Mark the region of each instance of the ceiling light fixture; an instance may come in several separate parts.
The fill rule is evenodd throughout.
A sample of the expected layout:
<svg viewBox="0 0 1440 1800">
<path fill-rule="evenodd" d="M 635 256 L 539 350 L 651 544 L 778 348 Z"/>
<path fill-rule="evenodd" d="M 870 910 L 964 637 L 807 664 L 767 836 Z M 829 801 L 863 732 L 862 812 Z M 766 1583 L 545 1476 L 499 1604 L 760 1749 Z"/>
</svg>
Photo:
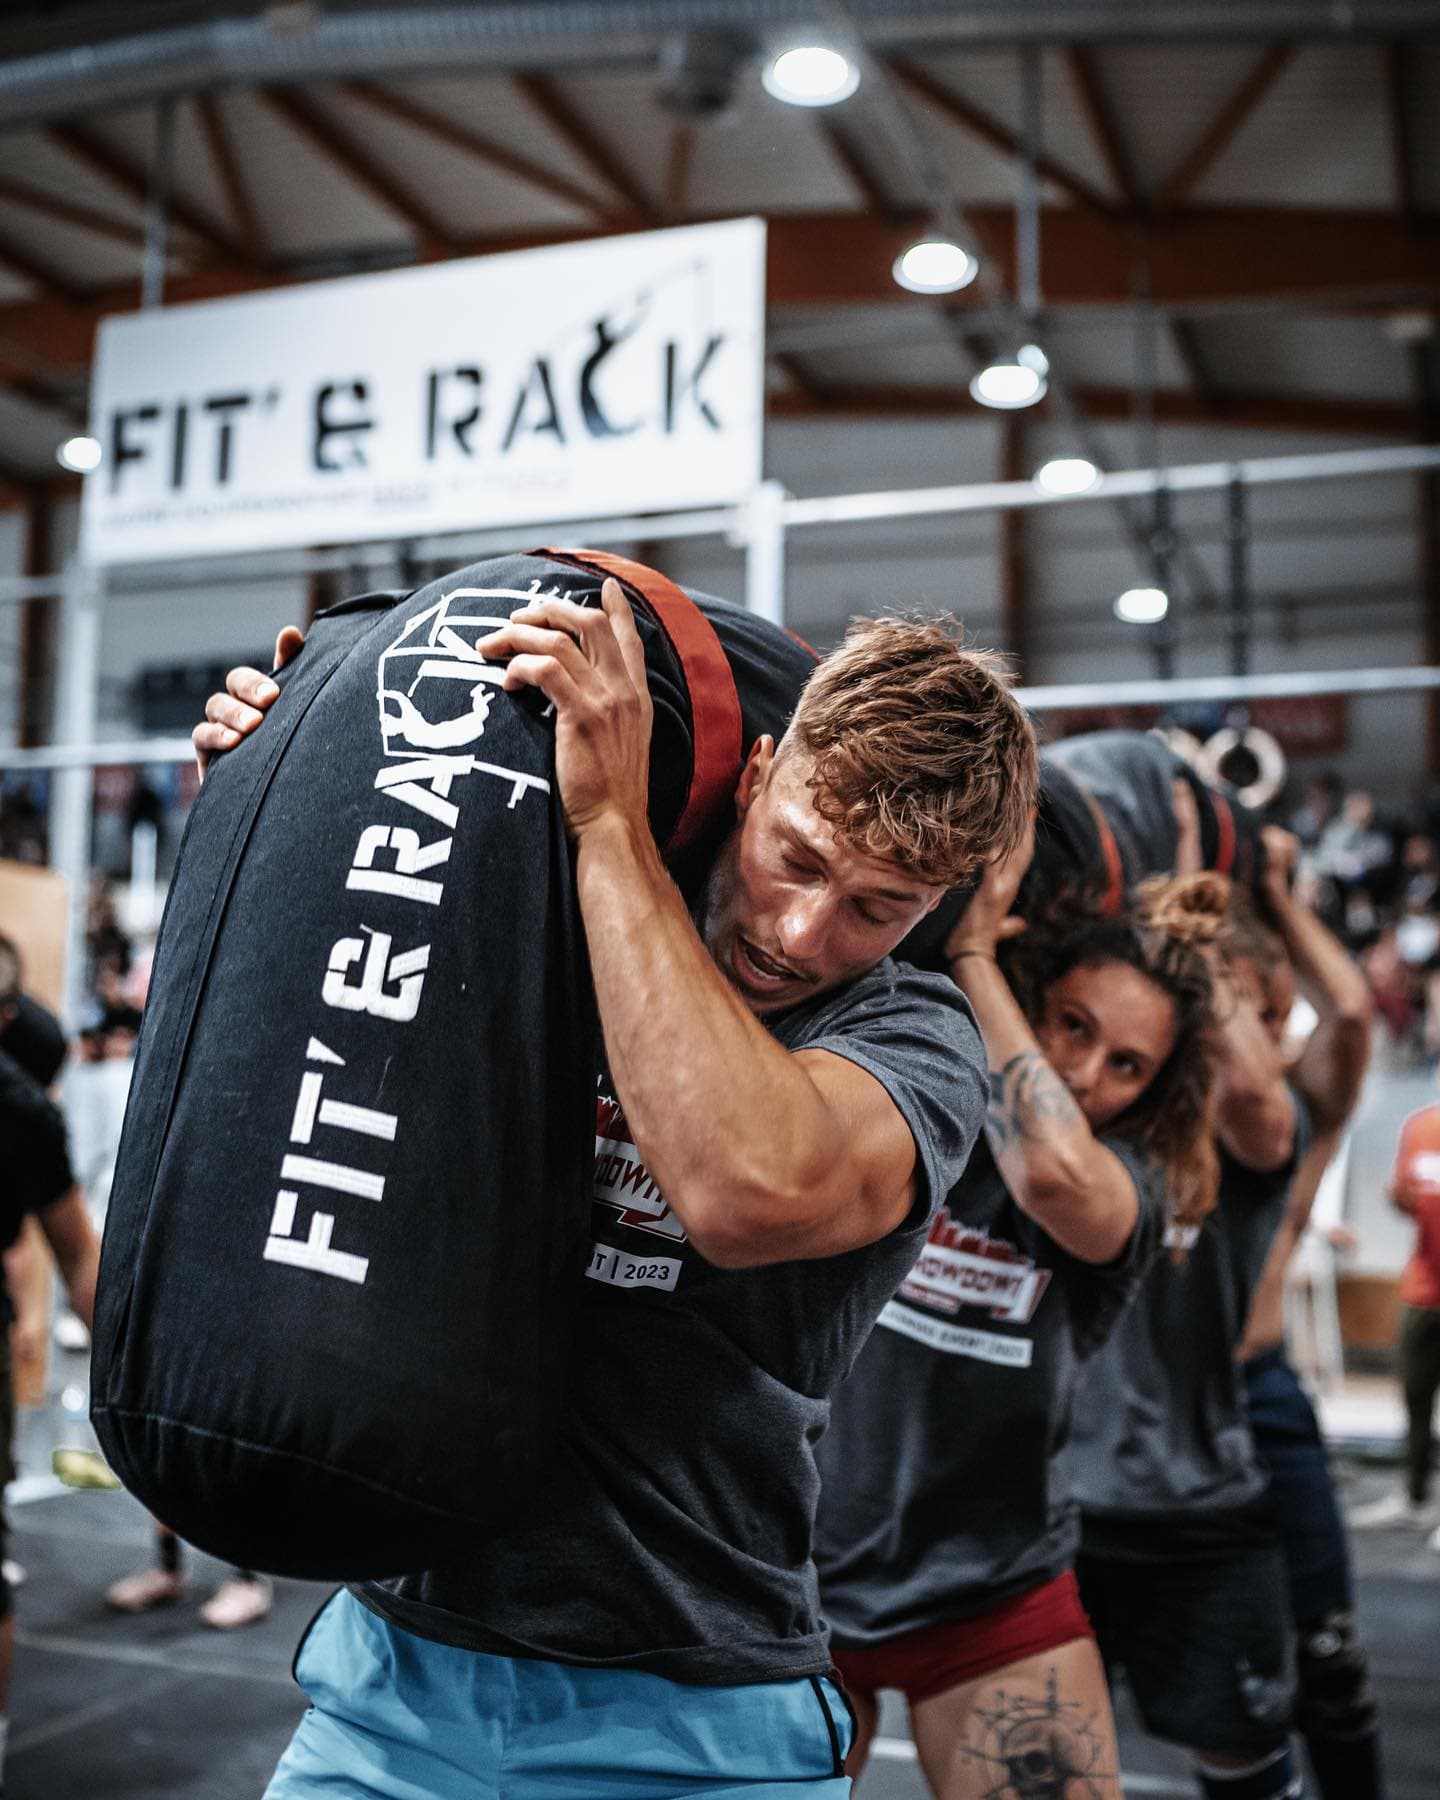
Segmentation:
<svg viewBox="0 0 1440 1800">
<path fill-rule="evenodd" d="M 806 45 L 787 48 L 771 58 L 762 71 L 763 86 L 772 96 L 789 104 L 814 107 L 833 105 L 850 97 L 859 86 L 860 72 L 858 65 L 833 48 L 821 45 Z"/>
<path fill-rule="evenodd" d="M 1134 624 L 1156 624 L 1167 615 L 1169 604 L 1168 596 L 1164 590 L 1156 587 L 1140 587 L 1127 590 L 1118 596 L 1114 603 L 1114 614 L 1124 622 Z"/>
<path fill-rule="evenodd" d="M 912 243 L 897 258 L 892 268 L 893 277 L 898 284 L 910 291 L 922 294 L 938 294 L 954 292 L 969 285 L 975 278 L 979 269 L 978 258 L 951 237 L 936 234 Z"/>
<path fill-rule="evenodd" d="M 1011 356 L 1002 356 L 978 372 L 969 383 L 972 397 L 983 406 L 1002 410 L 1017 410 L 1037 403 L 1046 394 L 1049 363 L 1043 352 L 1035 344 L 1024 344 Z"/>
<path fill-rule="evenodd" d="M 1094 488 L 1100 480 L 1100 471 L 1092 461 L 1083 457 L 1062 457 L 1049 460 L 1038 469 L 1033 478 L 1035 486 L 1045 493 L 1058 496 L 1083 494 Z"/>
<path fill-rule="evenodd" d="M 75 473 L 87 473 L 98 467 L 102 458 L 102 446 L 96 438 L 86 435 L 77 435 L 66 440 L 57 448 L 56 457 L 62 467 Z"/>
</svg>

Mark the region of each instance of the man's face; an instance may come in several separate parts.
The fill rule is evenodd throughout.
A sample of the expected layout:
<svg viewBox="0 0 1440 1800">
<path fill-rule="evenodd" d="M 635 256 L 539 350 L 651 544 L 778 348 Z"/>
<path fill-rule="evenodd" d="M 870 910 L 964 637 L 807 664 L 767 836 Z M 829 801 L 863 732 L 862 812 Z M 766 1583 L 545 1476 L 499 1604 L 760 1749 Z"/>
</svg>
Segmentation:
<svg viewBox="0 0 1440 1800">
<path fill-rule="evenodd" d="M 837 840 L 833 826 L 817 809 L 809 782 L 814 760 L 798 749 L 776 756 L 769 739 L 762 739 L 747 762 L 735 797 L 740 822 L 718 855 L 704 898 L 700 930 L 712 958 L 756 1015 L 773 1013 L 849 981 L 879 963 L 942 897 L 946 889 L 924 884 L 891 861 L 870 857 Z"/>
</svg>

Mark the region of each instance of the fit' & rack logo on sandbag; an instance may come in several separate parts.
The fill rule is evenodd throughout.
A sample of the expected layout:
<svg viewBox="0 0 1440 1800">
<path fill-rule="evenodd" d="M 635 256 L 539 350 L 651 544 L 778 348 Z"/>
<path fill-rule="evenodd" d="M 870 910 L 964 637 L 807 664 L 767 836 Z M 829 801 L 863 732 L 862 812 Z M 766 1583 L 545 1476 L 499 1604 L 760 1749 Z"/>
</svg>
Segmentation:
<svg viewBox="0 0 1440 1800">
<path fill-rule="evenodd" d="M 504 672 L 475 649 L 477 639 L 508 622 L 509 613 L 495 603 L 523 606 L 541 591 L 538 581 L 528 589 L 457 588 L 409 621 L 377 660 L 375 675 L 383 762 L 373 780 L 381 800 L 419 814 L 445 835 L 424 837 L 414 824 L 377 820 L 362 827 L 344 883 L 347 892 L 385 894 L 425 909 L 443 906 L 447 868 L 460 818 L 460 794 L 450 798 L 457 777 L 478 772 L 510 783 L 509 811 L 530 791 L 550 792 L 548 779 L 458 752 L 482 739 Z M 355 1157 L 369 1147 L 396 1143 L 400 1116 L 325 1092 L 331 1069 L 344 1069 L 347 1061 L 317 1035 L 310 1036 L 303 1073 L 280 1171 L 280 1182 L 263 1250 L 264 1259 L 359 1285 L 365 1281 L 370 1258 L 334 1245 L 337 1213 L 315 1207 L 304 1238 L 294 1236 L 303 1188 L 379 1204 L 385 1200 L 386 1170 L 315 1153 L 317 1131 L 350 1133 L 342 1154 Z M 361 921 L 331 946 L 319 992 L 325 1007 L 365 1015 L 393 1027 L 415 1023 L 433 950 L 431 940 L 397 945 L 396 936 Z M 386 1162 L 383 1151 L 370 1150 L 369 1164 Z M 419 912 L 415 934 L 426 932 Z"/>
</svg>

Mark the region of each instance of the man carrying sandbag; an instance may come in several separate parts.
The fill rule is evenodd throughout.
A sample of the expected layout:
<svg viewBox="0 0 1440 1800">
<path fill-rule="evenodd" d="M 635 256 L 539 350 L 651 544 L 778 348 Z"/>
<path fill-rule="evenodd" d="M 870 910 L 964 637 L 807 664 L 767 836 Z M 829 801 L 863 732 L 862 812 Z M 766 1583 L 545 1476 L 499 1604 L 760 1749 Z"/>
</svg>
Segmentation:
<svg viewBox="0 0 1440 1800">
<path fill-rule="evenodd" d="M 342 1591 L 321 1611 L 299 1652 L 296 1672 L 312 1703 L 269 1788 L 270 1800 L 333 1794 L 577 1799 L 844 1793 L 850 1718 L 829 1671 L 809 1552 L 816 1488 L 812 1448 L 827 1418 L 827 1397 L 918 1252 L 930 1212 L 961 1172 L 985 1112 L 984 1054 L 968 1007 L 951 982 L 891 963 L 889 953 L 950 886 L 1017 842 L 1035 802 L 1035 755 L 1030 725 L 992 665 L 937 624 L 861 623 L 812 678 L 780 746 L 764 736 L 750 750 L 735 794 L 737 815 L 692 921 L 646 825 L 650 706 L 641 645 L 619 586 L 606 582 L 601 610 L 540 598 L 476 646 L 487 659 L 507 662 L 506 689 L 538 688 L 556 709 L 556 764 L 609 1066 L 601 1078 L 592 1256 L 581 1287 L 572 1400 L 558 1450 L 527 1514 L 447 1567 Z M 276 695 L 264 676 L 238 670 L 195 737 L 201 753 L 232 748 Z"/>
</svg>

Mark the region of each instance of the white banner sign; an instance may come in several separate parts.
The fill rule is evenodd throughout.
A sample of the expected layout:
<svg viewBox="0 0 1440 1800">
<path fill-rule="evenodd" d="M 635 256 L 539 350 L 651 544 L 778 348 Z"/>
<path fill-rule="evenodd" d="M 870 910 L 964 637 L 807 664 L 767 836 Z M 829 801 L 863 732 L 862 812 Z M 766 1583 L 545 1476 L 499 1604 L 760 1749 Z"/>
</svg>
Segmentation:
<svg viewBox="0 0 1440 1800">
<path fill-rule="evenodd" d="M 114 317 L 100 328 L 92 414 L 103 462 L 84 482 L 82 552 L 101 563 L 368 539 L 734 503 L 760 480 L 763 401 L 764 223 L 746 219 L 428 266 Z"/>
</svg>

